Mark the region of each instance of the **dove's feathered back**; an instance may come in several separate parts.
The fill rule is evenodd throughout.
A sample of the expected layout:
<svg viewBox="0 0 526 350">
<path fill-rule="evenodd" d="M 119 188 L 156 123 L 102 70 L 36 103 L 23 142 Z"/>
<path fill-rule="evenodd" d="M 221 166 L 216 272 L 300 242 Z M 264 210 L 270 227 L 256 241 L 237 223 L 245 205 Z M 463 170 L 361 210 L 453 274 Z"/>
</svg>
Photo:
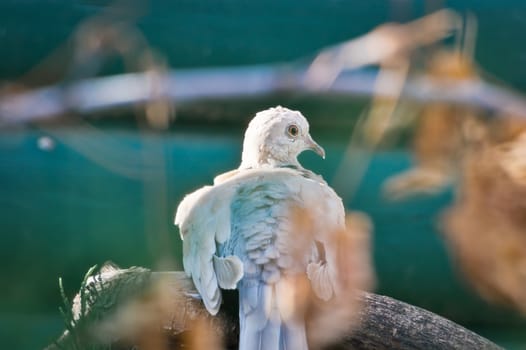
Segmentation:
<svg viewBox="0 0 526 350">
<path fill-rule="evenodd" d="M 299 274 L 308 275 L 313 290 L 320 299 L 328 300 L 338 289 L 335 257 L 337 248 L 331 240 L 331 235 L 344 227 L 344 208 L 340 198 L 321 178 L 301 167 L 297 160 L 298 154 L 306 149 L 312 149 L 324 156 L 323 149 L 314 142 L 308 133 L 308 123 L 300 113 L 277 107 L 257 114 L 246 130 L 241 167 L 237 170 L 216 178 L 214 186 L 206 186 L 185 197 L 177 211 L 175 222 L 179 227 L 183 241 L 184 269 L 193 280 L 208 310 L 213 314 L 217 313 L 221 302 L 220 288 L 227 289 L 239 288 L 240 298 L 240 349 L 307 349 L 304 319 L 286 313 L 280 294 L 287 288 L 284 276 Z M 301 227 L 301 233 L 293 215 L 298 209 L 306 211 L 314 218 L 307 227 Z M 293 249 L 301 239 L 307 240 L 305 250 L 298 256 Z"/>
</svg>

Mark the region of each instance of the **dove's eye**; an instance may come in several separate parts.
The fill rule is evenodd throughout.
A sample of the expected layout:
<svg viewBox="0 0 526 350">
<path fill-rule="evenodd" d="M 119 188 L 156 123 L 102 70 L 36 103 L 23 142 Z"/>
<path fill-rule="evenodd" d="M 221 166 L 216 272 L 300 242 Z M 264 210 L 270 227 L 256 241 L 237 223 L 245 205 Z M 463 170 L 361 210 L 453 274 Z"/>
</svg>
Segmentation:
<svg viewBox="0 0 526 350">
<path fill-rule="evenodd" d="M 287 127 L 287 134 L 292 137 L 297 137 L 299 133 L 299 127 L 293 124 Z"/>
</svg>

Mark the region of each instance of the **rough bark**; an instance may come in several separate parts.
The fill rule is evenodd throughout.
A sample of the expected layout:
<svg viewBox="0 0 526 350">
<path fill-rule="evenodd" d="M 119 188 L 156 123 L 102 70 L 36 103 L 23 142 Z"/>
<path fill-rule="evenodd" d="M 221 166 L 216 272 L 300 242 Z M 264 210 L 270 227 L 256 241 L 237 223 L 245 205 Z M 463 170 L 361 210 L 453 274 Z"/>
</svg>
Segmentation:
<svg viewBox="0 0 526 350">
<path fill-rule="evenodd" d="M 425 349 L 429 350 L 440 349 L 500 349 L 497 345 L 473 332 L 447 319 L 428 311 L 392 298 L 371 293 L 364 292 L 360 297 L 364 299 L 365 306 L 360 316 L 360 326 L 348 335 L 342 343 L 350 346 L 343 348 L 364 349 Z"/>
<path fill-rule="evenodd" d="M 349 334 L 330 349 L 424 349 L 428 350 L 439 349 L 501 349 L 497 345 L 457 324 L 433 313 L 389 297 L 364 292 L 359 294 L 365 306 L 359 314 L 360 322 L 358 327 L 349 331 Z M 188 344 L 182 347 L 179 343 L 184 342 L 188 334 L 192 333 L 197 320 L 204 320 L 207 326 L 206 330 L 210 336 L 217 335 L 222 337 L 227 348 L 237 349 L 238 326 L 234 308 L 223 307 L 224 311 L 214 317 L 208 314 L 200 300 L 194 297 L 197 293 L 192 283 L 183 272 L 152 272 L 150 280 L 158 286 L 154 289 L 163 300 L 160 312 L 159 304 L 152 304 L 151 292 L 135 294 L 142 301 L 138 304 L 132 300 L 120 304 L 126 306 L 131 302 L 141 306 L 136 310 L 143 316 L 154 310 L 153 314 L 161 316 L 154 321 L 161 326 L 162 332 L 170 338 L 170 349 L 188 348 Z M 104 307 L 107 319 L 98 315 L 95 319 L 105 322 L 118 322 L 118 318 L 106 303 Z M 69 344 L 79 343 L 78 338 L 74 343 L 68 331 L 57 341 L 61 348 L 70 348 Z M 104 293 L 112 292 L 116 285 L 113 281 Z M 118 339 L 120 334 L 105 334 L 106 338 Z M 129 295 L 130 284 L 126 283 L 127 295 Z M 56 343 L 47 349 L 57 349 Z M 118 303 L 118 298 L 110 298 Z M 144 324 L 137 326 L 144 328 Z"/>
</svg>

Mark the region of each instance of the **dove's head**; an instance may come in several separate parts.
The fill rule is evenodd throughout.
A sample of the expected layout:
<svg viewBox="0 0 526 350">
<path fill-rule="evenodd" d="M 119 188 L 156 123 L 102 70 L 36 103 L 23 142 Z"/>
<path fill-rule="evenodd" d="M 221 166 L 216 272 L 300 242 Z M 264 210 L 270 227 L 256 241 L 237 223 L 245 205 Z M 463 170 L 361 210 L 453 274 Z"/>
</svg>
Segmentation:
<svg viewBox="0 0 526 350">
<path fill-rule="evenodd" d="M 303 115 L 299 112 L 279 106 L 257 113 L 249 124 L 244 137 L 242 160 L 240 168 L 257 168 L 263 166 L 294 166 L 301 167 L 297 159 L 298 155 L 305 150 L 312 150 L 324 158 L 325 154 L 323 148 L 316 143 L 309 134 L 309 124 Z"/>
</svg>

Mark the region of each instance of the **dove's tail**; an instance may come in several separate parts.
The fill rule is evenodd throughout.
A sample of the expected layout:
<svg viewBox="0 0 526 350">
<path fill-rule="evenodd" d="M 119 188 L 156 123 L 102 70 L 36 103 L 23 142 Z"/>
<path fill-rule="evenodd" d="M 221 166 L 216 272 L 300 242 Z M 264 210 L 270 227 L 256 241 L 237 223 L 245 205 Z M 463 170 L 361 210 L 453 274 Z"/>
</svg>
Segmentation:
<svg viewBox="0 0 526 350">
<path fill-rule="evenodd" d="M 281 310 L 284 306 L 280 304 L 276 297 L 277 284 L 266 284 L 261 281 L 246 279 L 239 282 L 239 303 L 240 335 L 239 350 L 308 350 L 304 319 L 299 320 L 285 319 L 283 310 Z"/>
</svg>

